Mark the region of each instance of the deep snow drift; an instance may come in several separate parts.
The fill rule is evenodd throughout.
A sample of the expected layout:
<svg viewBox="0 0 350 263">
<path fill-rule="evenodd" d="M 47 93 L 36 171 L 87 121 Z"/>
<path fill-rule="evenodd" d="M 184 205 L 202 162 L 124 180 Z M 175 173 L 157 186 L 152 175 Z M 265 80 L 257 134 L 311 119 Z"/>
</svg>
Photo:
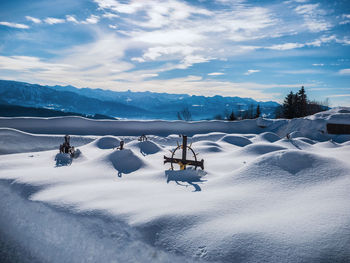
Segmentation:
<svg viewBox="0 0 350 263">
<path fill-rule="evenodd" d="M 200 122 L 189 124 L 178 122 L 139 122 L 139 128 L 148 127 L 148 131 L 154 129 L 146 142 L 138 142 L 136 135 L 137 122 L 132 122 L 129 135 L 127 122 L 108 124 L 103 132 L 119 127 L 126 133 L 118 135 L 97 136 L 104 127 L 105 122 L 90 123 L 87 128 L 81 127 L 80 134 L 95 135 L 95 137 L 76 136 L 72 144 L 78 145 L 81 155 L 70 164 L 56 167 L 55 159 L 58 150 L 50 150 L 53 145 L 61 143 L 55 135 L 34 135 L 9 129 L 0 130 L 8 136 L 1 137 L 0 145 L 6 145 L 6 150 L 0 153 L 11 153 L 11 146 L 24 152 L 0 155 L 1 198 L 0 233 L 13 244 L 39 262 L 63 262 L 169 262 L 201 260 L 224 262 L 348 262 L 350 258 L 350 143 L 347 136 L 328 135 L 324 127 L 329 120 L 350 120 L 350 113 L 345 109 L 336 109 L 304 119 L 274 121 L 261 119 L 234 123 Z M 169 171 L 169 165 L 163 165 L 163 155 L 168 156 L 181 140 L 178 135 L 170 135 L 171 127 L 185 130 L 193 136 L 188 138 L 193 147 L 205 161 L 205 171 Z M 25 118 L 6 119 L 12 129 L 21 125 L 28 133 L 29 125 Z M 30 129 L 39 130 L 38 123 L 45 123 L 49 120 L 40 120 L 31 124 Z M 122 139 L 126 142 L 124 151 L 115 149 Z M 55 125 L 45 127 L 45 133 L 53 134 Z M 48 150 L 39 152 L 38 144 L 46 146 Z M 290 140 L 285 137 L 286 132 L 290 133 Z M 8 138 L 18 138 L 10 143 Z M 0 123 L 3 127 L 5 120 L 1 119 Z"/>
</svg>

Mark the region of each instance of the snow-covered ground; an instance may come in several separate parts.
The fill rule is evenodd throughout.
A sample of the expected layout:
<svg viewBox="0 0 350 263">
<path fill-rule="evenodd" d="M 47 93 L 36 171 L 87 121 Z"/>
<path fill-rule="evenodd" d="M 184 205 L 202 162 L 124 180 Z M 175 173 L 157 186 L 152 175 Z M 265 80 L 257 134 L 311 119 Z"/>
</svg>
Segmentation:
<svg viewBox="0 0 350 263">
<path fill-rule="evenodd" d="M 350 135 L 328 135 L 326 128 L 327 123 L 350 123 L 350 108 L 337 108 L 302 119 L 289 120 L 248 120 L 240 122 L 196 122 L 192 123 L 156 121 L 101 121 L 70 117 L 46 119 L 22 118 L 0 118 L 0 197 L 0 254 L 9 258 L 16 257 L 28 262 L 188 262 L 199 260 L 216 262 L 350 262 Z M 169 171 L 169 164 L 163 165 L 163 155 L 168 156 L 181 140 L 176 133 L 186 133 L 199 158 L 204 160 L 205 171 Z M 74 134 L 72 144 L 81 150 L 81 155 L 69 165 L 57 165 L 57 149 L 64 133 Z M 115 149 L 121 139 L 126 140 L 125 149 L 121 151 Z M 139 142 L 136 135 L 148 134 L 149 141 Z M 290 132 L 290 139 L 284 137 Z"/>
</svg>

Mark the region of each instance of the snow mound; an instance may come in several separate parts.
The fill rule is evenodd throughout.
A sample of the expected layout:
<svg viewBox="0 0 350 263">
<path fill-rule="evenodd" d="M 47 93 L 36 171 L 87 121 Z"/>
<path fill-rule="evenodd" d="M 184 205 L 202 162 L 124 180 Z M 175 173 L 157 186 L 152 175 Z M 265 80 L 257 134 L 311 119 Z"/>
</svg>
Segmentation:
<svg viewBox="0 0 350 263">
<path fill-rule="evenodd" d="M 276 166 L 292 174 L 296 174 L 302 171 L 302 170 L 310 168 L 320 163 L 318 158 L 314 155 L 313 154 L 303 153 L 299 151 L 285 151 L 283 152 L 278 154 L 274 154 L 273 157 L 269 157 L 261 163 L 264 163 L 264 161 L 270 165 Z"/>
<path fill-rule="evenodd" d="M 218 132 L 211 132 L 213 133 L 203 134 L 197 134 L 192 137 L 192 141 L 196 142 L 199 141 L 205 141 L 203 140 L 210 141 L 217 141 L 224 137 L 227 134 Z"/>
<path fill-rule="evenodd" d="M 331 179 L 332 178 L 345 175 L 342 163 L 334 159 L 299 150 L 285 150 L 283 151 L 270 153 L 260 157 L 254 162 L 241 171 L 238 177 L 246 179 L 249 178 L 265 179 L 274 180 L 274 182 L 283 181 L 287 180 L 291 183 L 300 183 L 305 184 L 314 182 L 318 182 Z"/>
<path fill-rule="evenodd" d="M 220 144 L 210 141 L 200 141 L 202 142 L 198 142 L 194 143 L 192 148 L 193 148 L 196 153 L 198 152 L 203 153 L 215 153 L 222 152 L 223 150 Z"/>
<path fill-rule="evenodd" d="M 167 177 L 167 183 L 174 181 L 178 184 L 179 184 L 179 182 L 187 183 L 188 184 L 184 186 L 188 186 L 190 185 L 194 187 L 194 191 L 196 192 L 201 191 L 201 186 L 200 188 L 199 183 L 206 182 L 202 179 L 206 174 L 206 172 L 202 170 L 186 169 L 188 170 L 167 170 L 165 173 Z"/>
<path fill-rule="evenodd" d="M 253 143 L 250 140 L 245 137 L 237 135 L 226 135 L 220 140 L 231 144 L 232 144 L 236 146 L 243 147 L 247 145 Z"/>
<path fill-rule="evenodd" d="M 118 175 L 124 174 L 128 174 L 136 171 L 146 164 L 145 163 L 129 149 L 126 149 L 122 150 L 117 150 L 110 154 L 109 154 L 108 158 L 109 160 L 112 164 L 114 168 L 118 171 Z"/>
<path fill-rule="evenodd" d="M 160 151 L 161 149 L 161 147 L 157 144 L 151 141 L 145 141 L 137 143 L 137 147 L 139 147 L 141 153 L 145 155 L 154 154 Z"/>
<path fill-rule="evenodd" d="M 291 133 L 290 132 L 289 137 L 293 139 L 294 138 L 296 138 L 303 137 L 302 133 L 300 131 L 296 131 Z"/>
<path fill-rule="evenodd" d="M 303 137 L 299 137 L 298 140 L 309 144 L 312 145 L 314 145 L 316 142 L 308 138 Z"/>
<path fill-rule="evenodd" d="M 57 167 L 71 165 L 72 161 L 72 159 L 70 155 L 71 154 L 62 153 L 58 153 L 55 157 L 56 165 Z"/>
<path fill-rule="evenodd" d="M 120 146 L 120 142 L 119 138 L 111 136 L 105 136 L 101 138 L 100 138 L 95 141 L 95 144 L 98 148 L 103 149 L 112 149 Z"/>
<path fill-rule="evenodd" d="M 203 179 L 201 178 L 206 175 L 206 172 L 201 170 L 188 169 L 186 170 L 169 170 L 165 171 L 165 173 L 167 177 L 167 182 L 172 181 L 191 182 L 199 182 Z"/>
<path fill-rule="evenodd" d="M 251 144 L 246 146 L 240 150 L 240 154 L 255 155 L 263 155 L 271 152 L 283 150 L 288 149 L 284 147 L 277 145 L 265 143 L 254 143 L 256 144 Z"/>
<path fill-rule="evenodd" d="M 278 135 L 272 132 L 265 132 L 261 134 L 259 134 L 257 139 L 260 140 L 264 140 L 269 142 L 273 142 L 277 141 L 281 139 Z"/>
<path fill-rule="evenodd" d="M 331 141 L 321 142 L 318 143 L 314 145 L 317 147 L 328 148 L 337 148 L 341 146 L 335 142 L 330 140 Z"/>
</svg>

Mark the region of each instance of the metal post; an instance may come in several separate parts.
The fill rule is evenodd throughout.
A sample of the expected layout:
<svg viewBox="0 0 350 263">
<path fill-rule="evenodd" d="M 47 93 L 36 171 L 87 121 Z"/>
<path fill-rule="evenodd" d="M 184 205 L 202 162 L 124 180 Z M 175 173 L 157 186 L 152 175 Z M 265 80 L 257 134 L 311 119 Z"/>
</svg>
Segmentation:
<svg viewBox="0 0 350 263">
<path fill-rule="evenodd" d="M 182 151 L 182 158 L 184 164 L 186 162 L 187 148 L 187 136 L 185 135 L 183 135 L 183 143 L 182 148 L 183 146 Z"/>
</svg>

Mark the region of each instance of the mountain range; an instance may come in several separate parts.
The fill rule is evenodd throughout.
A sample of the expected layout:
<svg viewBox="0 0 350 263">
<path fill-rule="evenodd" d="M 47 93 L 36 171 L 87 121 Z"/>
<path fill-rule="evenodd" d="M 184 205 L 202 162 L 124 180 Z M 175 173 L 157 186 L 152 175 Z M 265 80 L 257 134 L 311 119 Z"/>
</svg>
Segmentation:
<svg viewBox="0 0 350 263">
<path fill-rule="evenodd" d="M 251 98 L 229 97 L 216 96 L 210 97 L 181 94 L 156 93 L 147 91 L 143 92 L 121 91 L 120 92 L 100 89 L 82 88 L 78 88 L 71 86 L 46 86 L 15 81 L 0 80 L 0 103 L 4 104 L 51 109 L 66 112 L 74 112 L 91 115 L 100 114 L 119 118 L 142 119 L 177 119 L 177 113 L 187 108 L 191 114 L 193 120 L 208 119 L 212 119 L 218 115 L 223 116 L 225 113 L 233 111 L 237 114 L 246 110 L 259 104 L 263 115 L 270 117 L 274 117 L 274 113 L 279 104 L 273 101 L 265 102 L 259 102 Z"/>
</svg>

